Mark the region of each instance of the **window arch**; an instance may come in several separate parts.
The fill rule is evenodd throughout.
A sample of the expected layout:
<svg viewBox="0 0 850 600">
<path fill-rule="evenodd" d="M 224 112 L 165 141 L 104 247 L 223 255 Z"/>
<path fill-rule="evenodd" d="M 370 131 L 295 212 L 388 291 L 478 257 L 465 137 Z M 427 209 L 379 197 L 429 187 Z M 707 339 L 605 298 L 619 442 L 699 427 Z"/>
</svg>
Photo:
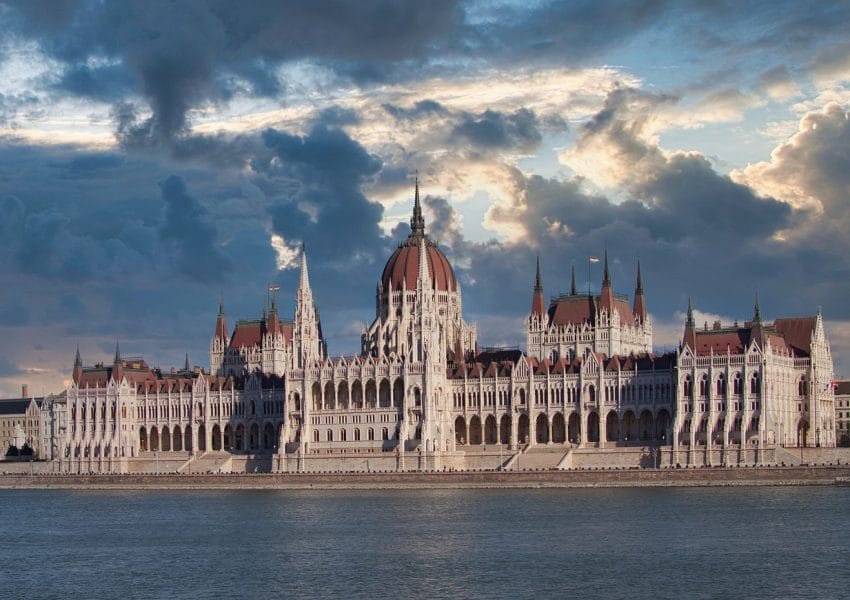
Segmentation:
<svg viewBox="0 0 850 600">
<path fill-rule="evenodd" d="M 692 381 L 690 376 L 686 376 L 683 381 L 683 396 L 687 398 L 692 397 L 693 392 L 693 388 Z"/>
<path fill-rule="evenodd" d="M 802 397 L 806 396 L 807 386 L 806 378 L 804 374 L 800 379 L 798 383 L 798 396 Z"/>
<path fill-rule="evenodd" d="M 716 392 L 718 396 L 724 396 L 726 393 L 726 382 L 725 375 L 721 373 L 718 377 L 716 384 Z"/>
<path fill-rule="evenodd" d="M 758 373 L 755 373 L 750 380 L 750 392 L 753 394 L 760 394 L 760 379 Z"/>
<path fill-rule="evenodd" d="M 708 385 L 707 376 L 703 375 L 700 380 L 699 385 L 699 395 L 702 397 L 706 396 L 708 391 Z"/>
<path fill-rule="evenodd" d="M 742 392 L 742 379 L 740 373 L 736 373 L 733 380 L 733 393 L 739 396 Z"/>
</svg>

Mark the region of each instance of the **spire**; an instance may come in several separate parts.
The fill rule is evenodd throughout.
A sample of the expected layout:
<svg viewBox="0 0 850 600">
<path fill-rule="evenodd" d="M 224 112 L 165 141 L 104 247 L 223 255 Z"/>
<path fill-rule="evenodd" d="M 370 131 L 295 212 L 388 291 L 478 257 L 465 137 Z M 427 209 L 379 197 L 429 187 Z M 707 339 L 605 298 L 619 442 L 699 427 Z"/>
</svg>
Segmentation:
<svg viewBox="0 0 850 600">
<path fill-rule="evenodd" d="M 411 230 L 411 235 L 414 236 L 420 237 L 424 236 L 424 220 L 421 209 L 418 182 L 418 173 L 417 171 L 415 186 L 415 196 L 413 214 L 410 222 Z"/>
<path fill-rule="evenodd" d="M 638 258 L 637 263 L 637 273 L 636 290 L 635 294 L 643 294 L 643 289 L 641 271 L 640 262 Z"/>
<path fill-rule="evenodd" d="M 640 264 L 639 259 L 637 262 L 637 273 L 636 284 L 633 307 L 633 313 L 635 317 L 641 321 L 645 321 L 647 314 L 644 296 Z"/>
<path fill-rule="evenodd" d="M 539 255 L 537 256 L 535 286 L 534 287 L 531 312 L 533 316 L 543 317 L 544 312 L 544 304 L 542 280 L 540 270 L 540 259 Z"/>
<path fill-rule="evenodd" d="M 602 281 L 603 286 L 608 285 L 609 287 L 611 283 L 610 280 L 608 261 L 607 246 L 604 251 L 604 262 L 603 279 L 603 283 Z"/>
<path fill-rule="evenodd" d="M 188 351 L 185 355 L 184 371 L 187 372 L 191 371 L 190 370 L 189 362 Z"/>
<path fill-rule="evenodd" d="M 609 271 L 607 247 L 604 252 L 604 263 L 603 278 L 600 295 L 600 305 L 609 311 L 609 317 L 611 316 L 614 306 L 614 301 L 611 287 L 611 283 Z"/>
<path fill-rule="evenodd" d="M 116 340 L 115 354 L 114 357 L 114 364 L 116 364 L 120 363 L 122 359 L 121 356 L 118 340 Z"/>
<path fill-rule="evenodd" d="M 301 262 L 300 269 L 299 290 L 304 291 L 309 290 L 310 287 L 308 270 L 306 252 L 306 245 L 302 242 Z"/>
<path fill-rule="evenodd" d="M 755 299 L 754 310 L 753 323 L 761 323 L 761 315 L 759 297 L 758 292 L 756 292 Z"/>
<path fill-rule="evenodd" d="M 223 295 L 220 295 L 219 306 L 214 337 L 214 339 L 225 341 L 227 340 L 227 327 L 223 304 Z"/>
<path fill-rule="evenodd" d="M 542 291 L 542 282 L 540 270 L 540 259 L 539 254 L 537 254 L 536 265 L 535 291 Z"/>
<path fill-rule="evenodd" d="M 574 296 L 577 295 L 576 277 L 575 272 L 575 266 L 573 263 L 571 271 L 571 282 L 570 295 Z"/>
<path fill-rule="evenodd" d="M 688 300 L 687 319 L 683 339 L 683 343 L 689 347 L 694 352 L 696 352 L 696 330 L 691 299 L 690 296 Z"/>
<path fill-rule="evenodd" d="M 75 383 L 79 384 L 82 376 L 83 370 L 82 361 L 79 348 L 79 344 L 77 347 L 72 374 L 72 378 Z"/>
</svg>

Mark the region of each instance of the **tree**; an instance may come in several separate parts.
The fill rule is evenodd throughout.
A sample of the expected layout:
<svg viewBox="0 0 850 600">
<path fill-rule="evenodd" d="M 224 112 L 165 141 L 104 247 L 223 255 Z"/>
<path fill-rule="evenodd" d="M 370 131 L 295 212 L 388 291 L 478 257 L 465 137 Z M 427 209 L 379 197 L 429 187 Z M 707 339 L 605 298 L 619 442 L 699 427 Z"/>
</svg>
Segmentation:
<svg viewBox="0 0 850 600">
<path fill-rule="evenodd" d="M 31 457 L 34 453 L 33 449 L 29 446 L 29 444 L 25 442 L 21 449 L 20 450 L 20 456 L 27 456 Z"/>
<path fill-rule="evenodd" d="M 10 445 L 5 455 L 7 457 L 16 457 L 20 455 L 18 448 L 14 445 Z"/>
</svg>

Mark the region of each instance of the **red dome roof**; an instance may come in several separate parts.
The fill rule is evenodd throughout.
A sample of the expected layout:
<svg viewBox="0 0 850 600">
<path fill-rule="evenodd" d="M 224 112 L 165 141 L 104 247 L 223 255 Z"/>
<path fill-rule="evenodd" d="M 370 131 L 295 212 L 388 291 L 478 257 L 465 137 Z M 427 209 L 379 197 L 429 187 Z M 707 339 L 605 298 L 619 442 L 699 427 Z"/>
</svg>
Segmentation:
<svg viewBox="0 0 850 600">
<path fill-rule="evenodd" d="M 386 292 L 391 284 L 393 290 L 400 290 L 404 282 L 407 290 L 416 290 L 419 270 L 420 237 L 412 234 L 390 257 L 383 271 L 382 278 L 382 287 Z M 425 245 L 429 273 L 433 287 L 440 291 L 457 291 L 457 283 L 451 265 L 443 253 L 437 248 L 435 244 L 426 238 Z"/>
</svg>

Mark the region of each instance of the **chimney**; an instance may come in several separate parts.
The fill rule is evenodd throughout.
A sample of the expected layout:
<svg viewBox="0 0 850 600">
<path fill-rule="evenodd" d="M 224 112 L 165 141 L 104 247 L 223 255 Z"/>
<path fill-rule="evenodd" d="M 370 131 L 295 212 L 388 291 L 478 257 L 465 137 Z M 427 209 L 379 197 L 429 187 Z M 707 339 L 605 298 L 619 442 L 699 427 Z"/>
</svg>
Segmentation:
<svg viewBox="0 0 850 600">
<path fill-rule="evenodd" d="M 27 398 L 29 396 L 28 389 L 28 385 L 26 384 L 22 384 L 21 393 L 23 398 Z"/>
</svg>

